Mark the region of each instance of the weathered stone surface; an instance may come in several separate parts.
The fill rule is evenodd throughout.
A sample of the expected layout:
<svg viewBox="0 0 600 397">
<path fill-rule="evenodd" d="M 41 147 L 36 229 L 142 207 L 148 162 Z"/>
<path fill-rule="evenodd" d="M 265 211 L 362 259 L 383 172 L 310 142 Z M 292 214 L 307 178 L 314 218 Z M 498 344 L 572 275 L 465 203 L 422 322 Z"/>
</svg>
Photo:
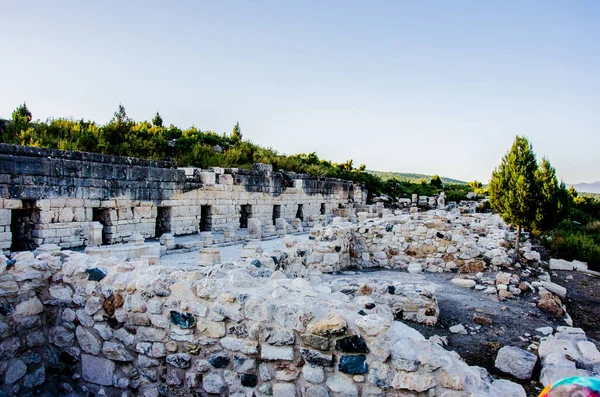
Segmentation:
<svg viewBox="0 0 600 397">
<path fill-rule="evenodd" d="M 368 372 L 368 365 L 366 362 L 366 357 L 363 353 L 358 355 L 348 355 L 340 357 L 339 368 L 340 371 L 348 374 L 355 375 L 364 374 Z"/>
<path fill-rule="evenodd" d="M 189 354 L 181 353 L 177 353 L 179 354 L 171 354 L 166 356 L 166 362 L 171 365 L 175 367 L 185 369 L 190 367 L 191 365 L 191 358 Z"/>
<path fill-rule="evenodd" d="M 223 379 L 219 374 L 212 373 L 203 377 L 202 385 L 205 391 L 212 394 L 220 394 L 224 393 L 226 389 L 226 385 Z"/>
<path fill-rule="evenodd" d="M 102 352 L 106 358 L 116 361 L 133 361 L 133 356 L 129 353 L 124 345 L 120 343 L 114 342 L 105 342 L 102 348 Z"/>
<path fill-rule="evenodd" d="M 178 326 L 183 329 L 188 329 L 194 327 L 196 324 L 196 320 L 193 314 L 184 312 L 170 311 L 170 319 L 172 323 Z"/>
<path fill-rule="evenodd" d="M 336 341 L 336 350 L 339 350 L 343 352 L 350 353 L 368 353 L 369 351 L 366 343 L 363 337 L 359 335 L 355 335 L 343 338 Z"/>
<path fill-rule="evenodd" d="M 430 389 L 436 385 L 435 376 L 426 375 L 415 372 L 408 372 L 398 371 L 395 375 L 391 385 L 396 389 L 405 389 L 419 392 L 423 392 Z"/>
<path fill-rule="evenodd" d="M 318 384 L 323 382 L 325 378 L 325 374 L 323 368 L 318 366 L 305 365 L 302 369 L 302 373 L 305 379 L 309 382 L 314 384 Z"/>
<path fill-rule="evenodd" d="M 112 378 L 114 371 L 115 373 L 116 366 L 114 362 L 108 359 L 94 356 L 86 354 L 82 354 L 81 358 L 82 362 L 82 375 L 85 380 L 92 383 L 107 386 L 113 386 Z"/>
<path fill-rule="evenodd" d="M 93 281 L 101 281 L 107 275 L 107 271 L 105 269 L 99 268 L 92 268 L 88 269 L 85 270 L 88 274 L 88 280 Z"/>
<path fill-rule="evenodd" d="M 328 350 L 330 341 L 328 338 L 322 337 L 317 335 L 307 334 L 303 334 L 301 337 L 302 342 L 307 345 L 311 347 L 315 348 L 319 350 Z"/>
<path fill-rule="evenodd" d="M 213 367 L 218 368 L 224 368 L 228 366 L 230 361 L 229 357 L 225 355 L 214 355 L 216 356 L 212 356 L 209 360 L 209 362 Z"/>
<path fill-rule="evenodd" d="M 300 352 L 305 360 L 305 361 L 314 366 L 325 367 L 323 366 L 329 367 L 333 365 L 333 359 L 332 355 L 328 355 L 316 350 L 300 348 Z"/>
<path fill-rule="evenodd" d="M 90 354 L 94 355 L 98 355 L 100 353 L 102 346 L 102 342 L 93 332 L 89 331 L 79 325 L 76 329 L 76 336 L 80 346 L 83 351 Z"/>
<path fill-rule="evenodd" d="M 341 317 L 342 316 L 334 315 L 326 319 L 318 321 L 314 323 L 309 324 L 307 328 L 308 333 L 316 335 L 325 337 L 336 336 L 340 336 L 346 333 L 347 327 L 346 320 Z"/>
<path fill-rule="evenodd" d="M 27 372 L 27 367 L 25 363 L 21 360 L 18 360 L 11 362 L 5 374 L 4 382 L 7 384 L 12 384 L 16 382 L 24 376 Z"/>
<path fill-rule="evenodd" d="M 536 355 L 515 347 L 509 346 L 503 346 L 498 352 L 495 362 L 495 367 L 506 373 L 523 380 L 530 379 L 538 357 Z"/>
<path fill-rule="evenodd" d="M 358 397 L 359 395 L 357 388 L 350 378 L 340 374 L 335 374 L 328 377 L 326 383 L 327 387 L 332 391 L 344 397 Z"/>
<path fill-rule="evenodd" d="M 454 278 L 450 281 L 455 285 L 467 288 L 474 288 L 476 284 L 477 283 L 473 280 L 460 278 Z"/>
<path fill-rule="evenodd" d="M 261 347 L 261 359 L 266 360 L 285 360 L 289 361 L 293 360 L 294 356 L 294 352 L 293 348 L 289 347 L 281 347 L 262 344 Z"/>
<path fill-rule="evenodd" d="M 258 382 L 258 378 L 256 375 L 252 374 L 242 374 L 240 378 L 242 386 L 247 387 L 253 388 L 257 386 Z"/>
<path fill-rule="evenodd" d="M 221 345 L 226 349 L 231 351 L 244 353 L 245 354 L 258 354 L 258 342 L 253 341 L 244 339 L 240 339 L 231 337 L 225 337 L 220 340 Z"/>
<path fill-rule="evenodd" d="M 44 310 L 42 302 L 36 297 L 34 297 L 26 301 L 19 303 L 15 308 L 14 315 L 20 317 L 25 317 L 30 316 L 41 313 Z"/>
</svg>

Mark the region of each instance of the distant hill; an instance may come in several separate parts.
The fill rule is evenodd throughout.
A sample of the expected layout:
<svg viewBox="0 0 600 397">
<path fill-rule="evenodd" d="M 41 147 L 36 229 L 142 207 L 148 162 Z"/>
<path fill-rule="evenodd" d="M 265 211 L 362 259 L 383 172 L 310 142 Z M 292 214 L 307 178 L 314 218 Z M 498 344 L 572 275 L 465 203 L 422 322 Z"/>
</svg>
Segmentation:
<svg viewBox="0 0 600 397">
<path fill-rule="evenodd" d="M 582 183 L 571 185 L 567 185 L 569 186 L 573 186 L 578 192 L 595 193 L 599 193 L 600 195 L 600 181 L 595 181 L 597 182 L 589 183 Z"/>
<path fill-rule="evenodd" d="M 424 178 L 429 182 L 431 179 L 432 175 L 421 174 L 417 173 L 411 173 L 389 172 L 371 170 L 367 170 L 367 172 L 377 176 L 385 180 L 395 178 L 403 182 L 420 182 L 420 180 Z M 441 176 L 442 182 L 452 184 L 466 184 L 466 182 L 458 180 L 451 178 Z"/>
</svg>

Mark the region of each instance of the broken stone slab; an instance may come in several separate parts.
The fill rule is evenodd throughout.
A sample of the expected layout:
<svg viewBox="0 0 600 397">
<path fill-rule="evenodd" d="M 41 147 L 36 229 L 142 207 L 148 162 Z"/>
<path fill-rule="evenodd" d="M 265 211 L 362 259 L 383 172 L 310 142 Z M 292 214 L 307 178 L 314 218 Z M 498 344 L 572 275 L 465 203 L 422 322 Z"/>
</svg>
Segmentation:
<svg viewBox="0 0 600 397">
<path fill-rule="evenodd" d="M 413 263 L 409 264 L 407 269 L 409 273 L 421 273 L 422 271 L 422 265 L 419 263 Z"/>
<path fill-rule="evenodd" d="M 533 286 L 540 287 L 541 287 L 561 297 L 561 298 L 565 298 L 567 293 L 567 289 L 555 283 L 548 281 L 543 281 L 539 282 L 532 282 Z"/>
<path fill-rule="evenodd" d="M 538 357 L 536 355 L 521 349 L 511 346 L 503 346 L 498 352 L 495 362 L 495 367 L 503 372 L 511 375 L 519 379 L 525 380 L 530 379 Z"/>
<path fill-rule="evenodd" d="M 453 278 L 451 281 L 453 284 L 461 287 L 468 288 L 474 288 L 476 284 L 477 283 L 473 280 L 466 279 L 460 278 Z"/>
<path fill-rule="evenodd" d="M 577 270 L 579 271 L 588 270 L 587 263 L 575 260 L 571 262 L 561 259 L 556 259 L 552 258 L 549 262 L 549 266 L 550 270 L 566 270 L 570 271 Z"/>
</svg>

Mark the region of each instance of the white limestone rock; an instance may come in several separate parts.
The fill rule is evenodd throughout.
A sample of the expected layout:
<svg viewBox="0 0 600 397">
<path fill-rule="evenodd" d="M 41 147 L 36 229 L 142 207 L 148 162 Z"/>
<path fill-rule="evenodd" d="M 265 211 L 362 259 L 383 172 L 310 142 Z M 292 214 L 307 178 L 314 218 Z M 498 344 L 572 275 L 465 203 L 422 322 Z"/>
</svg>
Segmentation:
<svg viewBox="0 0 600 397">
<path fill-rule="evenodd" d="M 505 373 L 507 373 L 519 379 L 525 380 L 530 379 L 538 357 L 536 355 L 521 349 L 511 346 L 503 346 L 498 352 L 495 362 L 495 367 Z"/>
</svg>

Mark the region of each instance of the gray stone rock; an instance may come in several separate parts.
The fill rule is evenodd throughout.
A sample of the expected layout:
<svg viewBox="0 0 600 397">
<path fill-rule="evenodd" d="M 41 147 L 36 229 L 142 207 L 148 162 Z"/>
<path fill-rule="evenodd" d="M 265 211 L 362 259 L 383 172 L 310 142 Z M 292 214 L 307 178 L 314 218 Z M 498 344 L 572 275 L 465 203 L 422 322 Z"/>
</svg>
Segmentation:
<svg viewBox="0 0 600 397">
<path fill-rule="evenodd" d="M 324 371 L 322 367 L 314 367 L 310 365 L 303 365 L 302 371 L 304 378 L 309 382 L 314 384 L 318 384 L 323 382 L 325 377 Z"/>
<path fill-rule="evenodd" d="M 273 397 L 294 397 L 297 395 L 296 390 L 296 386 L 292 383 L 276 383 L 273 385 L 272 394 L 273 392 Z"/>
<path fill-rule="evenodd" d="M 124 362 L 133 361 L 134 357 L 129 353 L 124 345 L 120 343 L 114 342 L 105 342 L 102 349 L 102 352 L 106 358 L 116 361 L 122 361 Z"/>
<path fill-rule="evenodd" d="M 317 385 L 312 385 L 308 387 L 307 387 L 305 392 L 304 395 L 308 397 L 308 396 L 315 397 L 329 397 L 329 391 L 325 386 Z"/>
<path fill-rule="evenodd" d="M 261 347 L 261 359 L 266 360 L 285 360 L 289 361 L 293 360 L 294 354 L 294 349 L 291 347 L 283 347 L 273 346 L 262 344 Z"/>
<path fill-rule="evenodd" d="M 85 380 L 92 383 L 107 386 L 112 386 L 113 383 L 112 378 L 114 371 L 115 373 L 116 366 L 114 362 L 108 359 L 94 356 L 86 354 L 82 354 L 81 358 L 82 366 L 82 375 Z"/>
<path fill-rule="evenodd" d="M 6 372 L 4 382 L 7 384 L 12 384 L 16 382 L 24 376 L 27 372 L 27 367 L 25 363 L 21 360 L 16 360 L 9 365 Z"/>
<path fill-rule="evenodd" d="M 503 346 L 498 352 L 495 362 L 495 367 L 505 373 L 507 373 L 519 379 L 525 380 L 530 379 L 538 357 L 534 354 L 512 346 Z"/>
<path fill-rule="evenodd" d="M 413 391 L 423 392 L 436 386 L 436 382 L 435 377 L 433 376 L 422 374 L 415 372 L 406 372 L 400 371 L 396 373 L 392 382 L 392 386 L 396 389 L 405 389 Z"/>
<path fill-rule="evenodd" d="M 417 352 L 413 346 L 413 342 L 411 340 L 403 339 L 395 343 L 391 350 L 391 363 L 394 368 L 398 370 L 407 371 L 417 371 L 419 364 L 419 360 L 417 356 Z"/>
<path fill-rule="evenodd" d="M 226 385 L 223 379 L 220 375 L 213 373 L 203 376 L 202 384 L 204 389 L 207 393 L 216 394 L 220 394 L 224 393 L 226 389 Z"/>
<path fill-rule="evenodd" d="M 34 297 L 26 301 L 21 302 L 15 307 L 14 316 L 17 317 L 25 317 L 30 316 L 41 313 L 44 310 L 42 302 L 36 297 Z"/>
<path fill-rule="evenodd" d="M 90 354 L 94 355 L 98 355 L 100 353 L 102 345 L 102 341 L 91 332 L 80 326 L 76 327 L 76 336 L 80 346 L 83 351 Z"/>
<path fill-rule="evenodd" d="M 171 354 L 166 356 L 166 359 L 167 363 L 175 367 L 185 369 L 190 367 L 191 365 L 191 358 L 189 354 L 183 353 L 180 353 L 176 354 Z"/>
<path fill-rule="evenodd" d="M 343 375 L 339 374 L 335 374 L 328 377 L 326 384 L 329 389 L 343 397 L 358 397 L 359 393 L 357 388 L 353 381 L 349 378 Z"/>
<path fill-rule="evenodd" d="M 45 370 L 44 366 L 42 366 L 26 376 L 23 384 L 27 388 L 33 388 L 42 385 L 45 381 L 46 380 L 45 375 Z"/>
</svg>

